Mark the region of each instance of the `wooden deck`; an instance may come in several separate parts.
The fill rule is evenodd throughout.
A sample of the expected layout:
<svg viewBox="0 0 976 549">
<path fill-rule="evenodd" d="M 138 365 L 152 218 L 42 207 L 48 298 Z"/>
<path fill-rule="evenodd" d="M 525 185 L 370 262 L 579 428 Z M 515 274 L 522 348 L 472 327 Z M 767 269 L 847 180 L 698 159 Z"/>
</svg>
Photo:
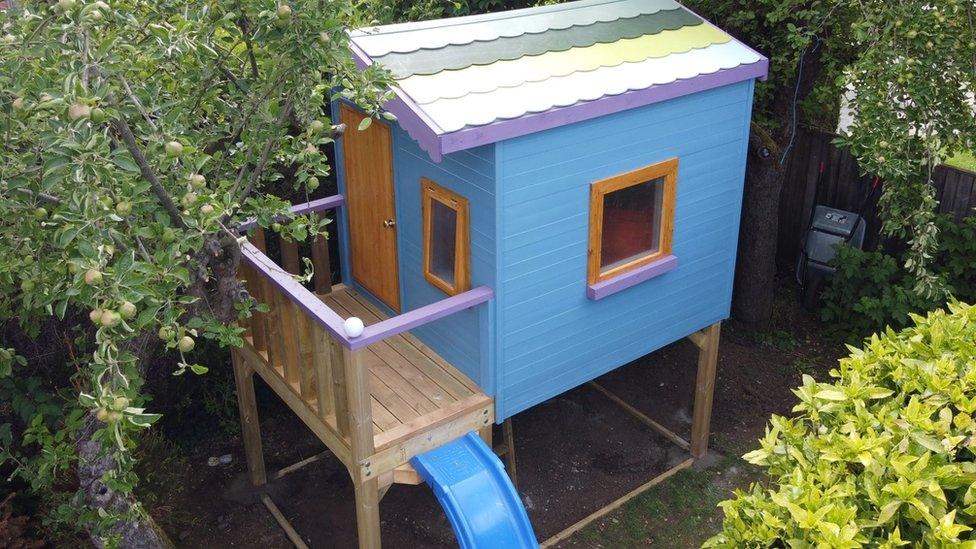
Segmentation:
<svg viewBox="0 0 976 549">
<path fill-rule="evenodd" d="M 381 450 L 415 430 L 419 426 L 458 412 L 491 404 L 491 398 L 482 392 L 471 380 L 411 334 L 405 332 L 364 348 L 363 362 L 369 371 L 368 382 L 370 391 L 375 449 Z M 367 325 L 374 324 L 387 318 L 374 304 L 350 288 L 339 284 L 331 293 L 320 297 L 329 307 L 344 317 L 358 316 Z"/>
<path fill-rule="evenodd" d="M 248 293 L 261 307 L 243 322 L 243 346 L 231 351 L 249 476 L 255 486 L 267 483 L 253 379 L 256 373 L 348 469 L 354 488 L 359 545 L 362 549 L 380 547 L 379 501 L 392 483 L 418 484 L 422 480 L 409 463 L 411 459 L 475 430 L 490 444 L 495 404 L 477 385 L 408 331 L 486 302 L 494 295 L 490 287 L 478 287 L 390 318 L 369 301 L 347 286 L 332 284 L 325 238 L 314 239 L 311 250 L 315 293 L 290 275 L 301 272 L 298 244 L 282 239 L 278 241 L 281 266 L 265 254 L 265 234 L 257 227 L 242 246 L 241 279 Z M 344 198 L 337 195 L 292 208 L 295 214 L 314 213 L 341 206 Z M 362 320 L 367 329 L 353 337 L 346 330 L 345 321 L 352 316 Z M 278 520 L 280 513 L 267 496 L 261 500 Z M 315 456 L 280 471 L 278 475 L 315 461 Z M 279 519 L 294 540 L 302 541 L 284 519 Z"/>
<path fill-rule="evenodd" d="M 355 347 L 356 338 L 341 338 L 333 325 L 322 326 L 322 317 L 335 321 L 358 316 L 369 329 L 389 319 L 375 304 L 345 285 L 326 285 L 325 293 L 313 293 L 287 277 L 279 278 L 279 285 L 271 284 L 253 262 L 242 266 L 242 274 L 250 295 L 269 308 L 266 313 L 256 313 L 245 325 L 244 346 L 234 352 L 243 421 L 254 422 L 246 410 L 253 410 L 249 373 L 257 373 L 349 469 L 354 480 L 366 482 L 376 478 L 382 485 L 394 482 L 416 483 L 420 481 L 407 463 L 412 457 L 476 430 L 490 442 L 490 429 L 494 419 L 494 402 L 476 384 L 408 331 L 396 331 Z M 254 483 L 264 483 L 259 437 L 254 425 L 249 452 Z"/>
</svg>

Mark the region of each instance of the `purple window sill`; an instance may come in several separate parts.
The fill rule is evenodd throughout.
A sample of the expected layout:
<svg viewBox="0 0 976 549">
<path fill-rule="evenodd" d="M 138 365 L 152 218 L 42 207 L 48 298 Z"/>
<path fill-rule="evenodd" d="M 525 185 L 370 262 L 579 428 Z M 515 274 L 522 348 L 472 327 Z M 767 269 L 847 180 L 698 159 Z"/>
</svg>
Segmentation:
<svg viewBox="0 0 976 549">
<path fill-rule="evenodd" d="M 664 274 L 676 268 L 678 263 L 675 255 L 668 255 L 658 260 L 619 275 L 611 279 L 587 285 L 587 297 L 592 300 L 598 300 L 650 279 Z"/>
</svg>

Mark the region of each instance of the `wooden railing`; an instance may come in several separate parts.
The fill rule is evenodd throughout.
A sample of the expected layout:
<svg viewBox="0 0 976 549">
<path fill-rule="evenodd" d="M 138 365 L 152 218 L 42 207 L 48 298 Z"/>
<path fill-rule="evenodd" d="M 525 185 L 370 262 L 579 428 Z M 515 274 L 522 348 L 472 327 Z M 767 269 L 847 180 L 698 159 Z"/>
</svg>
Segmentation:
<svg viewBox="0 0 976 549">
<path fill-rule="evenodd" d="M 251 361 L 257 361 L 261 367 L 255 369 L 265 380 L 313 430 L 324 427 L 317 435 L 346 449 L 348 453 L 335 452 L 351 469 L 360 468 L 365 479 L 371 476 L 368 458 L 374 453 L 370 394 L 367 369 L 362 360 L 362 348 L 489 300 L 494 293 L 487 287 L 480 287 L 366 327 L 356 338 L 346 332 L 344 318 L 332 309 L 316 294 L 327 294 L 332 288 L 326 241 L 318 238 L 311 246 L 311 257 L 315 270 L 314 293 L 295 279 L 301 261 L 298 246 L 280 238 L 281 267 L 266 255 L 264 235 L 254 222 L 248 222 L 241 227 L 252 230 L 248 241 L 243 244 L 240 272 L 250 295 L 259 303 L 267 306 L 267 312 L 255 312 L 245 325 L 246 335 L 244 348 L 239 351 Z M 295 206 L 292 211 L 299 214 L 318 213 L 342 206 L 344 198 L 337 196 Z"/>
</svg>

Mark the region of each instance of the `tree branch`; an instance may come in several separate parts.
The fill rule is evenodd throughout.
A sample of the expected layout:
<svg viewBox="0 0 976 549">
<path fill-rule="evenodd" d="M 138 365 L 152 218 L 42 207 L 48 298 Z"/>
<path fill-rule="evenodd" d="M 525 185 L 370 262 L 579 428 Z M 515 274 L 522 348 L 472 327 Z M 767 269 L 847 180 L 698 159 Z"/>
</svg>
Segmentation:
<svg viewBox="0 0 976 549">
<path fill-rule="evenodd" d="M 149 182 L 154 193 L 175 224 L 182 229 L 186 228 L 180 212 L 172 198 L 165 189 L 161 182 L 152 169 L 139 147 L 129 125 L 122 116 L 112 121 L 112 126 L 120 136 L 126 147 L 136 162 L 143 177 Z"/>
<path fill-rule="evenodd" d="M 121 81 L 126 92 L 127 97 L 129 100 L 136 108 L 144 118 L 153 131 L 158 131 L 157 127 L 151 118 L 149 114 L 145 109 L 139 99 L 135 95 L 126 79 L 121 76 Z"/>
<path fill-rule="evenodd" d="M 243 178 L 243 167 L 230 194 L 235 197 L 235 202 L 240 203 L 249 195 L 261 177 L 269 159 L 271 151 L 278 142 L 280 138 L 277 132 L 282 124 L 286 121 L 291 114 L 293 106 L 292 99 L 287 99 L 276 121 L 275 133 L 265 144 L 257 164 L 251 173 L 247 183 L 243 190 L 239 188 Z"/>
</svg>

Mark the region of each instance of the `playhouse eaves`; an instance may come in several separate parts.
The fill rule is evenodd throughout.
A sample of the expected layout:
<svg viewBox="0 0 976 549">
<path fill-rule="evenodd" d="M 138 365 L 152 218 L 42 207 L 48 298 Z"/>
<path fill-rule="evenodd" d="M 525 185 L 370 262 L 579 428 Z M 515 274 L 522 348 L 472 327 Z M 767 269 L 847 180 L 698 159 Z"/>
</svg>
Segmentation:
<svg viewBox="0 0 976 549">
<path fill-rule="evenodd" d="M 766 77 L 769 60 L 673 0 L 580 0 L 568 3 L 482 15 L 350 30 L 350 46 L 360 68 L 376 62 L 391 71 L 397 83 L 396 98 L 386 106 L 402 126 L 436 162 L 446 154 L 633 108 L 745 80 Z"/>
</svg>

